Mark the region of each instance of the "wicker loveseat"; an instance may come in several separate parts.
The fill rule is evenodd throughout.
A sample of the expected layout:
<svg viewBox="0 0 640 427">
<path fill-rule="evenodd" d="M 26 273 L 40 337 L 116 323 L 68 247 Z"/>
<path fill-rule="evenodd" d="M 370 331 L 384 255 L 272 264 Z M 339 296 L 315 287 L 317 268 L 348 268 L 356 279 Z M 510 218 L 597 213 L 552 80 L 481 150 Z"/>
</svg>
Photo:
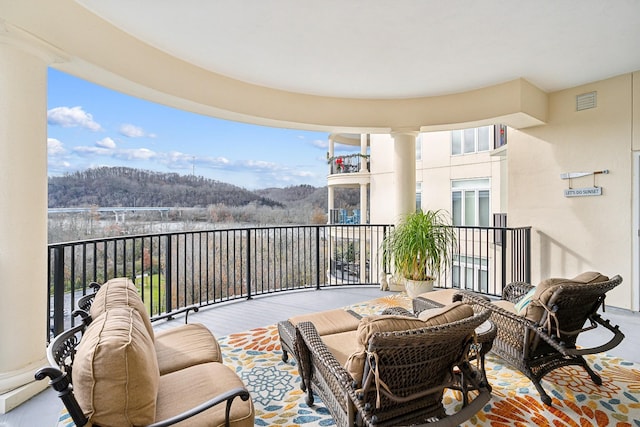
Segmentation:
<svg viewBox="0 0 640 427">
<path fill-rule="evenodd" d="M 320 336 L 312 322 L 300 322 L 297 326 L 296 350 L 303 375 L 307 382 L 307 400 L 310 405 L 314 404 L 313 392 L 317 393 L 329 410 L 338 426 L 364 425 L 371 426 L 392 426 L 433 422 L 437 425 L 457 426 L 478 412 L 490 398 L 490 392 L 480 372 L 467 361 L 468 351 L 474 341 L 475 329 L 489 318 L 489 312 L 474 314 L 470 306 L 459 303 L 427 313 L 420 318 L 398 315 L 375 315 L 362 318 L 357 330 Z M 462 383 L 476 390 L 475 399 L 455 413 L 447 414 L 443 405 L 443 390 L 448 387 L 460 389 Z"/>
<path fill-rule="evenodd" d="M 36 372 L 36 379 L 51 378 L 50 384 L 58 393 L 77 426 L 137 426 L 148 425 L 156 427 L 178 424 L 193 426 L 254 426 L 254 408 L 249 394 L 240 378 L 229 368 L 223 364 L 219 344 L 207 328 L 199 324 L 187 324 L 155 334 L 134 283 L 125 278 L 116 278 L 102 285 L 89 305 L 91 313 L 83 316 L 83 323 L 62 333 L 51 342 L 47 350 L 50 366 Z"/>
<path fill-rule="evenodd" d="M 583 355 L 599 353 L 612 349 L 624 339 L 624 335 L 617 326 L 613 326 L 598 313 L 599 308 L 604 306 L 605 294 L 623 281 L 620 276 L 609 278 L 596 272 L 585 272 L 571 279 L 557 278 L 546 279 L 536 286 L 520 282 L 509 284 L 504 290 L 502 300 L 492 301 L 481 295 L 466 291 L 460 291 L 456 297 L 466 303 L 473 305 L 475 310 L 491 310 L 491 319 L 497 326 L 497 335 L 493 343 L 492 351 L 524 374 L 532 381 L 545 404 L 551 405 L 552 399 L 545 391 L 540 382 L 543 377 L 553 370 L 563 366 L 572 365 L 582 366 L 597 386 L 602 383 L 602 379 L 588 364 Z M 580 348 L 576 344 L 579 335 L 598 327 L 604 327 L 612 333 L 608 342 L 591 348 Z"/>
</svg>

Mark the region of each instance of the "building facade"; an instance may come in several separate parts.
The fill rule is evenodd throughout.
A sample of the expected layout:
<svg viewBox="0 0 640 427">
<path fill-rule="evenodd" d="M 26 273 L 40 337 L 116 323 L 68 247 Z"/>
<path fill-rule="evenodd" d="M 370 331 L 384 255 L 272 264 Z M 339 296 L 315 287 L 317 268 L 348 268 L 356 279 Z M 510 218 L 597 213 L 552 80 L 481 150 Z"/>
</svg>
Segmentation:
<svg viewBox="0 0 640 427">
<path fill-rule="evenodd" d="M 638 312 L 640 296 L 638 269 L 640 254 L 640 133 L 640 71 L 550 94 L 547 124 L 517 129 L 499 124 L 419 133 L 415 137 L 415 190 L 417 205 L 424 209 L 443 209 L 451 213 L 454 225 L 504 225 L 512 227 L 532 226 L 532 281 L 536 283 L 548 277 L 572 277 L 584 271 L 595 270 L 611 276 L 617 274 L 625 278 L 624 284 L 611 292 L 606 303 Z M 397 172 L 393 161 L 396 142 L 390 134 L 370 134 L 371 165 L 370 180 L 370 218 L 372 224 L 396 222 L 399 218 L 391 200 L 397 187 Z"/>
</svg>

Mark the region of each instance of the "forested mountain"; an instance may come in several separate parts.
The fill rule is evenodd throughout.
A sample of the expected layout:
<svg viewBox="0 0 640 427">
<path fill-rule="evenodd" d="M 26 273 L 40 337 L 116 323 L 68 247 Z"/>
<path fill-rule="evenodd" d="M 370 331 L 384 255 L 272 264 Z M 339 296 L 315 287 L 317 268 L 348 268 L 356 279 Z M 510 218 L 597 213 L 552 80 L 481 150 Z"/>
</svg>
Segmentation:
<svg viewBox="0 0 640 427">
<path fill-rule="evenodd" d="M 58 177 L 50 177 L 48 183 L 49 208 L 99 206 L 200 207 L 222 204 L 228 206 L 243 206 L 253 203 L 259 205 L 273 207 L 284 207 L 281 203 L 234 185 L 198 176 L 185 176 L 174 173 L 162 173 L 123 167 L 100 167 Z"/>
<path fill-rule="evenodd" d="M 58 213 L 49 216 L 48 230 L 50 243 L 113 236 L 143 234 L 183 230 L 206 229 L 224 226 L 303 224 L 327 224 L 327 187 L 315 187 L 304 185 L 250 191 L 230 184 L 195 176 L 185 176 L 121 167 L 101 167 L 63 176 L 49 178 L 49 208 L 80 207 L 167 207 L 173 209 L 164 217 L 153 211 L 128 215 L 114 221 L 113 215 L 88 215 L 81 213 Z M 359 207 L 359 188 L 337 188 L 334 193 L 334 207 L 351 210 Z"/>
</svg>

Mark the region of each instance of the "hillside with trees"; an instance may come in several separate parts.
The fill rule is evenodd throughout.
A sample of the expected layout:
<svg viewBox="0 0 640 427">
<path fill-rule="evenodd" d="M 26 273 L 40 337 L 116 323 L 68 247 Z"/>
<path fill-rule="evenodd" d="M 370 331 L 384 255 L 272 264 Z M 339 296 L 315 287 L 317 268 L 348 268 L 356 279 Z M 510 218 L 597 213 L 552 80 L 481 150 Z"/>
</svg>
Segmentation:
<svg viewBox="0 0 640 427">
<path fill-rule="evenodd" d="M 57 177 L 49 177 L 49 208 L 92 208 L 86 213 L 58 213 L 49 215 L 48 230 L 50 243 L 122 235 L 145 234 L 171 231 L 254 226 L 266 226 L 296 224 L 327 224 L 327 186 L 318 188 L 307 185 L 300 185 L 283 188 L 270 188 L 251 191 L 234 185 L 196 176 L 185 176 L 121 167 L 102 167 Z M 171 208 L 167 214 L 161 215 L 156 212 L 129 212 L 118 221 L 112 213 L 98 214 L 96 207 L 156 207 Z M 335 190 L 335 207 L 351 210 L 359 206 L 359 189 L 340 188 Z"/>
<path fill-rule="evenodd" d="M 174 173 L 162 173 L 123 167 L 102 167 L 81 171 L 67 175 L 49 178 L 48 186 L 49 208 L 100 206 L 119 207 L 125 206 L 130 207 L 206 207 L 211 205 L 244 206 L 253 203 L 260 206 L 283 207 L 282 203 L 261 196 L 240 187 L 199 176 L 181 175 Z"/>
</svg>

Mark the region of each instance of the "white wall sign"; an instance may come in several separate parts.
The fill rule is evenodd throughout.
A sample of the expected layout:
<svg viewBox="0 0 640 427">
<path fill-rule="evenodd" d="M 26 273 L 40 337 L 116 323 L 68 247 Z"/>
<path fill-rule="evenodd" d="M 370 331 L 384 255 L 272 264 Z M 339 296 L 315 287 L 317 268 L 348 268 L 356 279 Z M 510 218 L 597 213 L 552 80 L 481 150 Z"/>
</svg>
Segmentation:
<svg viewBox="0 0 640 427">
<path fill-rule="evenodd" d="M 565 197 L 573 197 L 594 196 L 598 196 L 602 195 L 602 187 L 589 187 L 585 188 L 581 188 L 565 189 L 564 192 Z"/>
</svg>

